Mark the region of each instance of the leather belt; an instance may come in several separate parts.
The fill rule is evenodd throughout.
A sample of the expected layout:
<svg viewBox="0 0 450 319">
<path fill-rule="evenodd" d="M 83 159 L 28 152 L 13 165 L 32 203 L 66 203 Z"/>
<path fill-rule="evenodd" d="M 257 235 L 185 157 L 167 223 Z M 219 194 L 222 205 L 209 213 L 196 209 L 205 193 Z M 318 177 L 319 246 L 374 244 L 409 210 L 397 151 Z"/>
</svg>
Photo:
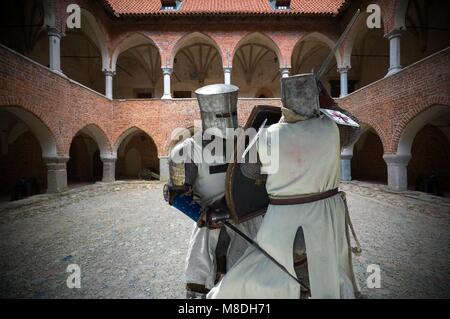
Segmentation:
<svg viewBox="0 0 450 319">
<path fill-rule="evenodd" d="M 331 190 L 320 193 L 300 195 L 299 196 L 279 197 L 269 197 L 269 203 L 272 205 L 295 205 L 309 203 L 325 199 L 334 196 L 339 193 L 338 188 L 336 188 Z"/>
</svg>

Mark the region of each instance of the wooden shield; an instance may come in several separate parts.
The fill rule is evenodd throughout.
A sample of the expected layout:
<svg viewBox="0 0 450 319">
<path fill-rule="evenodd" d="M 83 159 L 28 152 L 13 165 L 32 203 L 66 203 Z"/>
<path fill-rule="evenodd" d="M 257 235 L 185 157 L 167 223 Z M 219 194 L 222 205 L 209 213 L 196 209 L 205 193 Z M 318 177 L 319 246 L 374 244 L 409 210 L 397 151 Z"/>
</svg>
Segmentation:
<svg viewBox="0 0 450 319">
<path fill-rule="evenodd" d="M 260 182 L 250 179 L 243 175 L 240 168 L 241 164 L 237 162 L 237 155 L 240 143 L 245 143 L 246 148 L 249 141 L 242 139 L 237 140 L 238 147 L 235 147 L 234 154 L 234 162 L 229 164 L 226 176 L 226 187 L 225 194 L 227 205 L 230 211 L 230 215 L 234 222 L 238 224 L 265 213 L 268 207 L 269 201 L 264 182 Z M 263 123 L 266 118 L 267 120 L 266 125 L 276 124 L 281 119 L 281 110 L 279 107 L 262 105 L 254 107 L 244 127 L 246 129 L 252 127 L 258 130 Z"/>
</svg>

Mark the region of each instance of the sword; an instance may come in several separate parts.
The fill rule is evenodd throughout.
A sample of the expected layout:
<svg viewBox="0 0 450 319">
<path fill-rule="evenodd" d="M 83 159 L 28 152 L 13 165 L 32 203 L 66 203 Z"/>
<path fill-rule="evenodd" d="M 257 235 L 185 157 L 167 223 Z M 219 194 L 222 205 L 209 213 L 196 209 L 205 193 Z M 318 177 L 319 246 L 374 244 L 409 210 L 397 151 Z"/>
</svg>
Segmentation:
<svg viewBox="0 0 450 319">
<path fill-rule="evenodd" d="M 240 236 L 254 247 L 268 258 L 274 263 L 282 270 L 292 278 L 298 283 L 300 284 L 301 288 L 309 294 L 310 294 L 310 288 L 296 277 L 291 274 L 286 268 L 273 257 L 253 240 L 229 222 L 227 221 L 223 221 L 223 224 L 232 230 Z"/>
<path fill-rule="evenodd" d="M 259 129 L 257 133 L 254 137 L 249 143 L 247 148 L 244 151 L 242 155 L 242 159 L 246 159 L 245 158 L 246 155 L 257 141 L 265 125 L 268 120 L 267 117 L 263 122 Z"/>
<path fill-rule="evenodd" d="M 325 60 L 322 64 L 319 70 L 316 74 L 316 78 L 319 80 L 322 77 L 333 58 L 335 54 L 349 33 L 352 27 L 356 21 L 360 13 L 360 9 L 357 10 L 357 11 L 346 28 L 341 36 L 336 43 L 335 47 L 333 48 Z"/>
</svg>

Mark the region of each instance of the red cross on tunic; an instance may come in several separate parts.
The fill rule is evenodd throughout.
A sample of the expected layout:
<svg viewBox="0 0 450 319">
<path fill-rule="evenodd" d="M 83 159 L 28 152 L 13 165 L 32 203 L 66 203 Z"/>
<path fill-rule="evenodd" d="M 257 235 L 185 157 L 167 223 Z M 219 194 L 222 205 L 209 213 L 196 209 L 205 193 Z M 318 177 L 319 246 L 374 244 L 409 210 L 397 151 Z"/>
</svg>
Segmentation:
<svg viewBox="0 0 450 319">
<path fill-rule="evenodd" d="M 338 112 L 332 112 L 332 115 L 340 119 L 346 123 L 349 123 L 348 118 L 344 115 Z"/>
</svg>

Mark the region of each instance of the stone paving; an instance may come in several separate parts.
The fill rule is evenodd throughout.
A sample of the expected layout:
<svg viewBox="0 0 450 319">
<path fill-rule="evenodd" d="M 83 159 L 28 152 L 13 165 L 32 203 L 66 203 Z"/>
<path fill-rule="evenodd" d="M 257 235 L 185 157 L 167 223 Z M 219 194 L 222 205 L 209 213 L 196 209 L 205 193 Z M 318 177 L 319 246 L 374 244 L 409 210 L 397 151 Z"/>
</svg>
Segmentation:
<svg viewBox="0 0 450 319">
<path fill-rule="evenodd" d="M 71 190 L 61 195 L 42 195 L 18 202 L 0 205 L 0 298 L 184 298 L 184 293 L 182 281 L 185 255 L 192 224 L 189 219 L 166 205 L 161 196 L 162 183 L 157 182 L 116 182 L 112 184 L 100 183 Z M 450 298 L 450 200 L 412 192 L 400 195 L 389 191 L 379 185 L 352 182 L 341 185 L 347 193 L 352 219 L 364 250 L 362 256 L 355 258 L 354 263 L 360 285 L 364 294 L 371 298 Z M 381 289 L 368 289 L 366 283 L 368 264 L 378 264 L 381 269 Z M 69 275 L 66 271 L 68 264 L 78 264 L 81 270 L 81 289 L 67 289 L 66 280 Z"/>
</svg>

